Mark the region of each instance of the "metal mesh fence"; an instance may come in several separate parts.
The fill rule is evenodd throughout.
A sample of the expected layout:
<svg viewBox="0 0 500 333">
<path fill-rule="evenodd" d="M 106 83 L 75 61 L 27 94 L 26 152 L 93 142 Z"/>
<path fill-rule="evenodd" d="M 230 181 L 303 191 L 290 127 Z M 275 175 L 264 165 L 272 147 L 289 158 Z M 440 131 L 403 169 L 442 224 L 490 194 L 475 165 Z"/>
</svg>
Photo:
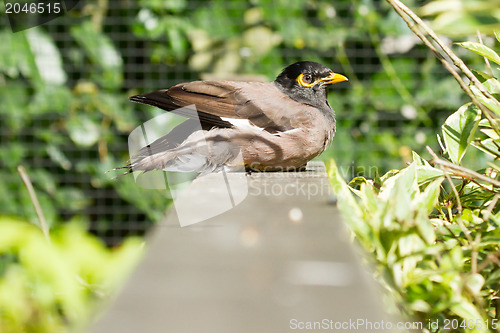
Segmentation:
<svg viewBox="0 0 500 333">
<path fill-rule="evenodd" d="M 427 50 L 413 40 L 411 35 L 380 1 L 352 2 L 302 1 L 288 5 L 284 2 L 246 1 L 162 1 L 150 1 L 113 0 L 81 2 L 74 10 L 37 28 L 50 36 L 60 55 L 67 78 L 64 86 L 70 89 L 73 97 L 84 95 L 85 83 L 94 82 L 93 78 L 101 70 L 91 56 L 81 56 L 81 46 L 71 29 L 89 21 L 100 26 L 100 33 L 110 40 L 123 61 L 121 68 L 123 80 L 120 86 L 106 90 L 97 83 L 100 92 L 114 94 L 124 101 L 116 107 L 127 105 L 126 96 L 134 93 L 166 88 L 180 82 L 200 79 L 203 73 L 210 72 L 216 67 L 217 56 L 212 58 L 212 65 L 204 69 L 193 69 L 194 42 L 188 31 L 178 42 L 184 45 L 179 52 L 171 45 L 175 38 L 167 20 L 181 17 L 196 31 L 204 29 L 198 25 L 208 12 L 217 38 L 212 47 L 230 48 L 232 40 L 256 27 L 273 31 L 279 39 L 270 50 L 256 61 L 244 56 L 246 49 L 238 46 L 235 52 L 240 55 L 239 67 L 230 74 L 258 73 L 272 79 L 288 64 L 301 60 L 316 60 L 352 77 L 351 83 L 331 88 L 330 101 L 337 113 L 338 131 L 332 147 L 325 153 L 324 158 L 335 157 L 340 165 L 345 167 L 347 178 L 351 178 L 371 166 L 377 166 L 380 173 L 401 166 L 408 158 L 408 148 L 420 150 L 428 143 L 434 144 L 435 134 L 443 118 L 455 105 L 459 105 L 458 88 L 448 81 L 437 81 L 446 75 Z M 45 212 L 54 222 L 80 218 L 89 223 L 89 229 L 105 239 L 108 244 L 115 244 L 125 236 L 143 234 L 163 213 L 169 201 L 155 198 L 156 207 L 134 203 L 133 196 L 142 197 L 142 192 L 134 193 L 134 186 L 118 188 L 111 182 L 131 182 L 120 179 L 107 182 L 101 174 L 115 163 L 124 163 L 127 157 L 127 132 L 111 126 L 104 139 L 83 149 L 72 143 L 63 133 L 67 127 L 63 119 L 70 113 L 79 112 L 83 114 L 98 111 L 85 109 L 85 103 L 77 110 L 51 111 L 30 113 L 20 108 L 15 116 L 5 108 L 9 101 L 5 101 L 1 114 L 0 137 L 3 168 L 7 170 L 2 177 L 2 213 L 35 218 L 34 211 L 17 174 L 13 171 L 17 163 L 27 166 L 36 188 L 40 193 Z M 27 75 L 11 76 L 3 69 L 0 79 L 3 97 L 19 87 L 25 87 L 26 109 L 40 102 L 34 97 L 36 89 Z M 134 127 L 149 119 L 155 111 L 133 106 Z M 147 15 L 153 16 L 148 22 L 167 22 L 158 34 L 139 32 L 148 24 Z M 4 34 L 12 34 L 4 16 L 0 26 Z M 262 16 L 252 21 L 251 17 L 256 9 L 262 9 Z M 16 118 L 28 118 L 15 130 Z M 331 32 L 315 36 L 314 32 L 324 28 Z M 307 25 L 302 27 L 296 17 L 304 17 Z M 379 21 L 368 23 L 375 12 Z M 391 31 L 391 26 L 383 26 L 390 21 L 398 30 Z M 287 31 L 295 31 L 291 38 L 285 37 Z M 230 37 L 224 38 L 224 30 L 231 31 Z M 8 52 L 15 55 L 19 50 L 9 48 Z M 359 24 L 365 16 L 367 27 Z M 105 158 L 108 154 L 113 156 L 112 163 Z M 335 47 L 322 47 L 333 43 Z M 127 117 L 128 112 L 117 117 Z M 417 92 L 426 90 L 428 95 Z M 70 189 L 59 193 L 62 188 Z M 182 54 L 176 58 L 175 52 Z"/>
</svg>

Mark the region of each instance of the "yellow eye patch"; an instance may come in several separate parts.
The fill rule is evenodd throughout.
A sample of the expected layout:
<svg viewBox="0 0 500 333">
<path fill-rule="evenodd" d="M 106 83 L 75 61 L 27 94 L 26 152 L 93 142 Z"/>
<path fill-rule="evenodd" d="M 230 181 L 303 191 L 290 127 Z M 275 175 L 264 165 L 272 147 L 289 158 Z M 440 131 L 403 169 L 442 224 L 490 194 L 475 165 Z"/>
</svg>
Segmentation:
<svg viewBox="0 0 500 333">
<path fill-rule="evenodd" d="M 316 83 L 315 81 L 313 82 L 308 83 L 304 81 L 304 74 L 300 74 L 297 78 L 296 81 L 302 86 L 307 87 L 311 87 Z"/>
<path fill-rule="evenodd" d="M 348 81 L 347 77 L 343 75 L 331 72 L 327 77 L 321 78 L 309 83 L 304 81 L 304 74 L 300 74 L 297 78 L 296 80 L 301 86 L 306 87 L 311 87 L 318 83 L 329 85 L 339 82 L 346 81 Z"/>
</svg>

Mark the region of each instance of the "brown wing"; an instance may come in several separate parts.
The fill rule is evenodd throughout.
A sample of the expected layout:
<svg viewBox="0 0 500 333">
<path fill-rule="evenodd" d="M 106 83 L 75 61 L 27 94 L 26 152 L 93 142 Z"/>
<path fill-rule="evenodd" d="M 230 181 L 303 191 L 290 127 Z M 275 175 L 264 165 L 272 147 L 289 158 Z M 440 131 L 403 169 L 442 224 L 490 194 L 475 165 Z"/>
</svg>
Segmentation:
<svg viewBox="0 0 500 333">
<path fill-rule="evenodd" d="M 231 123 L 222 120 L 217 114 L 213 114 L 209 112 L 205 112 L 200 109 L 199 97 L 203 95 L 194 93 L 190 94 L 186 94 L 183 89 L 185 83 L 181 83 L 169 89 L 160 90 L 149 93 L 133 96 L 129 98 L 132 101 L 157 107 L 162 109 L 188 118 L 195 119 L 199 118 L 201 122 L 219 127 L 232 127 Z M 216 96 L 207 96 L 206 101 L 216 99 Z M 196 109 L 188 107 L 194 104 L 196 105 Z M 191 98 L 179 97 L 184 95 L 187 96 L 191 95 Z"/>
<path fill-rule="evenodd" d="M 220 118 L 247 119 L 255 125 L 267 129 L 284 130 L 292 128 L 291 119 L 298 114 L 290 107 L 292 100 L 278 89 L 274 83 L 215 81 L 195 81 L 177 85 L 167 90 L 161 90 L 131 97 L 132 101 L 155 106 L 168 111 L 190 118 L 198 118 L 204 123 L 219 127 L 232 127 L 231 121 Z M 180 109 L 194 104 L 196 106 L 197 116 L 194 110 L 188 108 Z"/>
</svg>

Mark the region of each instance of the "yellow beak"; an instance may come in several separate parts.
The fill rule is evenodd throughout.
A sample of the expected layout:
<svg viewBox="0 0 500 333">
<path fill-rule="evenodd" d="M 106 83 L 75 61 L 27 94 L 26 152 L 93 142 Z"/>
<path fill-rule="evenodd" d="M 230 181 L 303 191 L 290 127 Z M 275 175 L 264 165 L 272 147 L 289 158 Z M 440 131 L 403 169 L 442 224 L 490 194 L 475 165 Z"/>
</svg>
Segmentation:
<svg viewBox="0 0 500 333">
<path fill-rule="evenodd" d="M 332 84 L 345 81 L 348 81 L 348 78 L 343 75 L 337 73 L 331 72 L 328 76 L 320 80 L 322 84 Z"/>
</svg>

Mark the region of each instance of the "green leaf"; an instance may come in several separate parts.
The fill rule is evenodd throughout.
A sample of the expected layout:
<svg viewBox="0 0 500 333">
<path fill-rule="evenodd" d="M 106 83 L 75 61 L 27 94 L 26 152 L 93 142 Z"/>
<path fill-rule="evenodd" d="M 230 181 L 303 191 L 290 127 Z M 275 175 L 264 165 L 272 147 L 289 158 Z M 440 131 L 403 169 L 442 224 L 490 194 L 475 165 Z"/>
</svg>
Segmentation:
<svg viewBox="0 0 500 333">
<path fill-rule="evenodd" d="M 396 191 L 400 191 L 406 198 L 406 194 L 411 195 L 409 194 L 415 193 L 416 188 L 415 183 L 416 177 L 416 164 L 415 162 L 395 175 L 386 179 L 383 184 L 380 193 L 379 197 L 386 200 L 392 197 L 397 197 Z M 393 191 L 394 188 L 398 188 L 398 190 Z M 405 206 L 406 210 L 409 206 Z M 407 198 L 409 201 L 410 197 Z"/>
<path fill-rule="evenodd" d="M 496 269 L 493 273 L 489 273 L 487 276 L 485 283 L 485 285 L 486 287 L 490 285 L 491 285 L 490 288 L 497 288 L 498 284 L 498 283 L 500 280 L 500 269 Z"/>
<path fill-rule="evenodd" d="M 414 161 L 412 164 L 393 177 L 386 180 L 382 186 L 379 194 L 379 198 L 385 201 L 388 208 L 385 218 L 386 223 L 390 223 L 391 219 L 391 214 L 400 222 L 412 223 L 413 209 L 412 201 L 418 189 L 416 174 L 416 164 Z"/>
<path fill-rule="evenodd" d="M 186 6 L 186 0 L 140 0 L 140 7 L 143 8 L 149 8 L 157 10 L 161 12 L 165 10 L 168 10 L 177 13 L 182 11 Z"/>
<path fill-rule="evenodd" d="M 437 0 L 429 2 L 420 8 L 420 14 L 424 16 L 436 15 L 450 10 L 450 5 L 449 1 L 443 0 Z"/>
<path fill-rule="evenodd" d="M 428 303 L 421 299 L 418 299 L 409 304 L 409 308 L 413 311 L 422 312 L 424 313 L 431 312 L 432 308 Z"/>
<path fill-rule="evenodd" d="M 494 51 L 488 47 L 483 44 L 479 44 L 481 43 L 466 41 L 468 42 L 457 43 L 461 46 L 492 61 L 500 65 L 500 56 Z"/>
<path fill-rule="evenodd" d="M 482 247 L 494 245 L 493 246 L 500 244 L 500 237 L 488 236 L 482 239 L 480 244 Z"/>
<path fill-rule="evenodd" d="M 442 127 L 443 136 L 449 156 L 453 163 L 459 164 L 463 157 L 469 145 L 473 138 L 481 116 L 480 110 L 471 103 L 469 103 L 461 107 L 447 119 Z"/>
<path fill-rule="evenodd" d="M 11 131 L 16 132 L 26 126 L 27 116 L 24 112 L 20 112 L 28 103 L 28 90 L 25 84 L 19 81 L 13 81 L 8 86 L 8 88 L 0 86 L 0 100 L 2 101 L 0 104 L 0 115 L 2 115 L 2 122 L 5 122 L 7 126 Z"/>
<path fill-rule="evenodd" d="M 444 176 L 444 172 L 441 170 L 433 167 L 429 165 L 430 166 L 417 166 L 417 180 L 419 184 L 422 184 L 427 182 L 428 181 Z"/>
<path fill-rule="evenodd" d="M 436 240 L 436 235 L 433 227 L 431 223 L 428 218 L 424 217 L 424 218 L 421 217 L 416 219 L 416 224 L 418 231 L 420 235 L 425 241 L 428 244 L 434 244 Z"/>
<path fill-rule="evenodd" d="M 167 56 L 172 57 L 177 61 L 185 58 L 188 50 L 188 41 L 186 32 L 187 32 L 191 22 L 182 20 L 176 17 L 172 17 L 164 18 L 164 23 L 167 36 L 168 44 Z"/>
<path fill-rule="evenodd" d="M 490 33 L 499 28 L 500 24 L 496 14 L 492 14 L 498 9 L 498 2 L 494 1 L 472 0 L 461 2 L 458 6 L 456 1 L 450 0 L 439 1 L 446 9 L 442 10 L 431 22 L 431 27 L 438 33 L 454 36 L 460 35 L 463 36 L 469 36 L 473 35 L 478 31 L 490 34 Z M 435 2 L 433 0 L 431 4 Z"/>
<path fill-rule="evenodd" d="M 427 186 L 423 193 L 420 193 L 417 198 L 417 208 L 422 209 L 422 213 L 426 216 L 431 212 L 435 205 L 438 199 L 440 192 L 440 187 L 443 179 L 439 179 L 434 181 Z"/>
<path fill-rule="evenodd" d="M 475 143 L 477 142 L 472 142 L 472 145 L 478 149 L 494 157 L 499 157 L 500 153 L 498 146 L 494 143 L 500 144 L 500 140 L 486 139 L 484 139 L 480 141 L 482 145 Z"/>
<path fill-rule="evenodd" d="M 499 105 L 493 100 L 485 96 L 484 95 L 476 86 L 470 84 L 470 88 L 472 92 L 480 101 L 483 104 L 498 115 L 500 115 L 500 105 Z"/>
<path fill-rule="evenodd" d="M 415 233 L 407 233 L 399 238 L 399 253 L 401 257 L 405 257 L 418 252 L 422 251 L 425 247 L 425 245 L 421 238 Z"/>
<path fill-rule="evenodd" d="M 116 88 L 120 86 L 123 80 L 122 73 L 122 68 L 123 62 L 121 56 L 118 52 L 109 38 L 105 35 L 94 28 L 91 22 L 85 22 L 80 25 L 75 26 L 71 28 L 71 34 L 85 51 L 90 59 L 92 63 L 96 64 L 102 71 L 97 78 L 102 85 L 107 88 Z"/>
<path fill-rule="evenodd" d="M 430 164 L 424 159 L 414 151 L 412 151 L 412 157 L 414 162 L 416 162 L 417 167 L 422 166 L 430 166 Z"/>
<path fill-rule="evenodd" d="M 458 316 L 464 319 L 470 320 L 474 320 L 482 318 L 481 314 L 480 314 L 475 306 L 466 299 L 462 298 L 459 302 L 455 304 L 450 307 L 450 310 Z"/>
<path fill-rule="evenodd" d="M 479 130 L 490 138 L 494 140 L 499 140 L 500 138 L 500 136 L 492 129 L 481 129 Z"/>
<path fill-rule="evenodd" d="M 491 125 L 488 119 L 486 118 L 482 119 L 481 119 L 479 123 L 479 126 L 482 127 L 487 127 L 491 128 Z"/>
<path fill-rule="evenodd" d="M 55 194 L 55 198 L 58 204 L 66 210 L 81 210 L 88 206 L 91 202 L 90 198 L 86 197 L 84 193 L 80 189 L 72 187 L 67 186 L 58 190 Z"/>
<path fill-rule="evenodd" d="M 30 115 L 34 115 L 54 112 L 63 113 L 67 111 L 71 104 L 73 96 L 69 88 L 62 86 L 46 85 L 38 89 L 33 99 L 29 105 L 28 110 Z"/>
<path fill-rule="evenodd" d="M 348 185 L 352 187 L 361 186 L 362 184 L 366 184 L 367 182 L 366 178 L 361 176 L 360 176 L 353 178 Z"/>
<path fill-rule="evenodd" d="M 32 68 L 30 65 L 30 58 L 32 57 L 29 46 L 23 33 L 15 33 L 15 34 L 8 30 L 2 30 L 0 33 L 0 39 L 2 42 L 2 47 L 0 47 L 0 72 L 5 73 L 8 77 L 17 78 L 21 74 L 27 77 L 32 77 Z"/>
<path fill-rule="evenodd" d="M 377 201 L 378 203 L 377 197 L 375 193 L 374 187 L 370 183 L 366 183 L 362 185 L 361 186 L 361 191 L 362 196 L 361 198 L 366 210 L 370 213 L 375 215 L 377 212 Z M 378 225 L 376 225 L 375 222 L 371 225 L 375 225 L 378 230 Z"/>
<path fill-rule="evenodd" d="M 98 124 L 94 120 L 89 117 L 80 116 L 76 116 L 69 119 L 66 126 L 71 139 L 78 145 L 82 147 L 89 147 L 95 144 L 99 140 L 100 134 L 100 128 Z"/>
<path fill-rule="evenodd" d="M 7 145 L 0 146 L 0 160 L 3 166 L 14 168 L 19 164 L 20 164 L 25 157 L 28 153 L 28 148 L 23 144 L 19 142 L 12 142 Z"/>
<path fill-rule="evenodd" d="M 49 145 L 47 149 L 46 148 L 47 153 L 51 159 L 53 161 L 63 168 L 64 170 L 68 170 L 72 167 L 72 163 L 71 162 L 68 158 L 57 146 L 53 145 Z"/>
<path fill-rule="evenodd" d="M 417 195 L 416 202 L 417 216 L 416 221 L 416 225 L 419 233 L 426 242 L 428 244 L 433 244 L 436 239 L 436 235 L 433 227 L 428 217 L 438 200 L 440 193 L 440 187 L 443 179 L 439 179 L 441 180 L 436 180 L 429 184 L 424 191 L 424 192 Z"/>
<path fill-rule="evenodd" d="M 363 219 L 363 213 L 344 180 L 340 174 L 334 160 L 331 160 L 328 172 L 332 188 L 340 203 L 338 206 L 346 221 L 353 230 L 355 234 L 359 237 L 361 242 L 368 246 L 373 243 L 371 236 L 370 229 Z"/>
<path fill-rule="evenodd" d="M 471 70 L 476 77 L 478 78 L 481 83 L 484 83 L 486 80 L 494 78 L 490 74 L 480 71 L 472 69 Z"/>
<path fill-rule="evenodd" d="M 35 28 L 27 30 L 26 35 L 31 52 L 33 55 L 37 70 L 45 85 L 63 85 L 66 81 L 66 74 L 63 68 L 60 54 L 51 37 L 36 26 Z"/>
<path fill-rule="evenodd" d="M 488 91 L 492 94 L 500 94 L 500 82 L 495 78 L 491 78 L 483 82 L 483 84 Z"/>
</svg>

